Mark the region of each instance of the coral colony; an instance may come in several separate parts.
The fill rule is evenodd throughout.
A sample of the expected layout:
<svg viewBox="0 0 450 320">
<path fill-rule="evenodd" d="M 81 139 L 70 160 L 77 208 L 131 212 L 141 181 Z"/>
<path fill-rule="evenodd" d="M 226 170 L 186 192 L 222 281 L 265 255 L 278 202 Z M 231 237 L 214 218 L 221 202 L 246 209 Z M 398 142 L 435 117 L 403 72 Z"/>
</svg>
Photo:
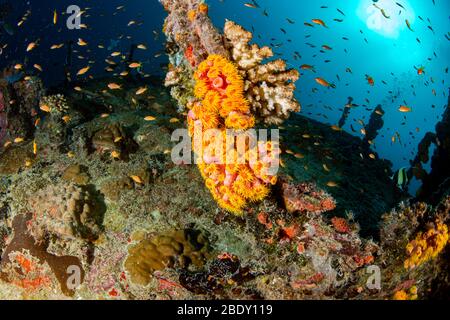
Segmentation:
<svg viewBox="0 0 450 320">
<path fill-rule="evenodd" d="M 394 173 L 390 162 L 375 155 L 372 142 L 382 134 L 383 116 L 388 110 L 380 105 L 370 112 L 363 139 L 345 132 L 343 128 L 351 119 L 349 109 L 355 107 L 354 98 L 350 97 L 337 126 L 331 127 L 299 114 L 300 105 L 294 96 L 300 73 L 275 56 L 271 48 L 252 43 L 253 34 L 234 22 L 227 20 L 221 34 L 210 19 L 206 2 L 201 0 L 159 0 L 168 15 L 162 27 L 169 64 L 163 77 L 144 73 L 143 62 L 135 61 L 134 51 L 148 49 L 144 44 L 133 45 L 127 54 L 119 52 L 120 41 L 111 39 L 104 78 L 94 77 L 89 65 L 72 74 L 69 56 L 90 44 L 82 39 L 76 44 L 58 44 L 51 51 L 66 46 L 65 84 L 48 90 L 26 63 L 7 65 L 0 80 L 0 299 L 380 299 L 410 300 L 449 297 L 449 252 L 450 194 L 449 190 L 450 110 L 447 106 L 434 134 L 430 131 L 420 144 L 418 153 L 410 168 Z M 194 164 L 173 161 L 172 154 L 176 146 L 174 131 L 183 129 L 195 159 Z M 414 199 L 402 189 L 413 175 L 424 183 Z M 317 83 L 332 88 L 324 79 L 318 78 Z M 424 171 L 425 163 L 431 163 L 430 174 Z M 322 20 L 314 19 L 314 24 L 326 26 Z M 431 157 L 428 149 L 433 143 L 435 148 Z M 57 26 L 58 16 L 55 10 L 53 23 Z M 399 182 L 400 173 L 407 178 Z M 128 26 L 138 25 L 133 19 Z"/>
</svg>

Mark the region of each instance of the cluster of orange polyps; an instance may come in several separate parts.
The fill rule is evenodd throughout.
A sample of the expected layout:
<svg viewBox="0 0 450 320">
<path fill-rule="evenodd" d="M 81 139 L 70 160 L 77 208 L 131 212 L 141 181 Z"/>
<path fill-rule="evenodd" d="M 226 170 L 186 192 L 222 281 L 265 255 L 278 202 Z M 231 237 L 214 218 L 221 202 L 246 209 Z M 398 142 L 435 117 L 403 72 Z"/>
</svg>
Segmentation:
<svg viewBox="0 0 450 320">
<path fill-rule="evenodd" d="M 241 215 L 249 202 L 262 200 L 268 195 L 271 185 L 275 184 L 277 179 L 275 170 L 278 166 L 279 149 L 278 144 L 270 141 L 255 141 L 254 135 L 250 133 L 255 124 L 255 119 L 251 112 L 249 103 L 244 97 L 244 83 L 235 65 L 222 56 L 216 55 L 211 55 L 200 64 L 194 75 L 196 81 L 195 94 L 199 100 L 191 104 L 188 119 L 189 132 L 193 139 L 194 151 L 198 157 L 198 166 L 208 188 L 219 206 L 237 215 Z M 235 141 L 248 141 L 243 148 Z M 196 131 L 200 131 L 201 141 L 196 140 Z M 234 131 L 231 135 L 234 139 L 230 139 L 230 131 Z"/>
</svg>

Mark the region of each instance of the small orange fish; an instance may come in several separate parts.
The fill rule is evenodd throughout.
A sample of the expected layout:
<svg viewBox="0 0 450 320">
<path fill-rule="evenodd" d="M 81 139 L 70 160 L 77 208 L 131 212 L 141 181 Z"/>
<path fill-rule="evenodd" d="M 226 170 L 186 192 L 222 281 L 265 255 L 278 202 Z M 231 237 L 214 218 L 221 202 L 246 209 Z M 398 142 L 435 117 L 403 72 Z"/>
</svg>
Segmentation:
<svg viewBox="0 0 450 320">
<path fill-rule="evenodd" d="M 314 66 L 306 64 L 304 64 L 300 66 L 301 69 L 306 70 L 313 70 L 314 68 Z"/>
<path fill-rule="evenodd" d="M 142 65 L 140 64 L 142 63 L 134 62 L 128 65 L 130 66 L 128 67 L 133 68 L 138 68 Z"/>
<path fill-rule="evenodd" d="M 324 27 L 328 28 L 323 20 L 319 19 L 312 19 L 312 22 L 318 25 L 320 25 Z"/>
<path fill-rule="evenodd" d="M 425 71 L 425 67 L 423 66 L 421 66 L 421 67 L 417 69 L 417 74 L 420 75 L 424 74 L 425 73 L 424 69 Z"/>
<path fill-rule="evenodd" d="M 82 75 L 86 73 L 90 68 L 88 65 L 87 67 L 85 67 L 79 70 L 77 74 L 78 75 Z"/>
<path fill-rule="evenodd" d="M 139 88 L 136 92 L 136 95 L 140 95 L 144 93 L 149 89 L 145 87 L 141 87 L 143 88 Z"/>
<path fill-rule="evenodd" d="M 41 110 L 48 113 L 51 112 L 51 108 L 47 105 L 41 105 L 40 108 Z"/>
<path fill-rule="evenodd" d="M 119 85 L 115 83 L 109 83 L 108 86 L 108 88 L 112 90 L 116 90 L 121 89 L 121 85 Z"/>
<path fill-rule="evenodd" d="M 34 64 L 34 68 L 42 72 L 43 71 L 42 67 L 38 64 Z"/>
<path fill-rule="evenodd" d="M 80 46 L 86 46 L 87 44 L 87 42 L 80 38 L 79 37 L 77 45 L 78 44 Z"/>
<path fill-rule="evenodd" d="M 373 78 L 371 76 L 367 75 L 366 74 L 366 79 L 368 83 L 370 86 L 374 86 L 375 83 Z"/>
<path fill-rule="evenodd" d="M 330 85 L 325 79 L 321 78 L 315 78 L 315 81 L 319 84 L 326 87 L 330 87 Z"/>
<path fill-rule="evenodd" d="M 144 182 L 141 177 L 140 177 L 136 175 L 131 175 L 130 177 L 135 183 L 139 184 L 143 184 Z"/>
<path fill-rule="evenodd" d="M 400 106 L 398 110 L 401 112 L 411 112 L 411 108 L 407 106 L 403 105 L 401 106 Z"/>
<path fill-rule="evenodd" d="M 36 43 L 35 42 L 31 42 L 27 47 L 26 51 L 28 52 L 32 50 L 36 47 Z"/>
</svg>

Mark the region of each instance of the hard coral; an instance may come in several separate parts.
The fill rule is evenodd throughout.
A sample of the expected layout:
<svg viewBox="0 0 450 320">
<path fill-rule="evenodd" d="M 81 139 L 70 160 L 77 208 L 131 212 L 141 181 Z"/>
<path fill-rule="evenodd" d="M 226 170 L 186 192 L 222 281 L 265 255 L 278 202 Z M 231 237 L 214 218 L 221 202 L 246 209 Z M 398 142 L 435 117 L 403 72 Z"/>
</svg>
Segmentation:
<svg viewBox="0 0 450 320">
<path fill-rule="evenodd" d="M 100 235 L 100 222 L 102 218 L 101 207 L 97 201 L 90 192 L 83 188 L 70 183 L 62 183 L 55 185 L 51 185 L 37 192 L 31 202 L 31 206 L 34 212 L 33 217 L 28 226 L 29 229 L 35 240 L 41 242 L 50 237 L 63 240 L 83 239 L 93 241 Z"/>
<path fill-rule="evenodd" d="M 202 266 L 206 259 L 208 247 L 208 242 L 202 233 L 192 230 L 175 230 L 165 234 L 159 234 L 142 240 L 137 244 L 130 248 L 128 257 L 125 262 L 125 268 L 130 275 L 132 282 L 141 285 L 146 285 L 150 282 L 153 272 L 157 270 L 162 270 L 168 267 L 180 266 L 185 268 L 192 264 L 196 266 Z"/>
<path fill-rule="evenodd" d="M 407 245 L 406 249 L 408 256 L 404 263 L 405 268 L 411 269 L 420 265 L 432 259 L 435 259 L 448 243 L 449 235 L 448 226 L 440 221 L 436 221 L 433 225 L 430 225 L 428 231 L 423 233 L 419 232 L 414 240 L 413 240 Z"/>
<path fill-rule="evenodd" d="M 299 71 L 292 69 L 286 71 L 286 62 L 282 60 L 278 60 L 272 61 L 266 64 L 262 64 L 262 61 L 273 56 L 272 48 L 266 47 L 259 48 L 256 44 L 249 45 L 253 35 L 232 21 L 227 21 L 224 28 L 224 32 L 233 61 L 237 64 L 241 75 L 245 82 L 245 96 L 248 100 L 256 116 L 265 123 L 270 124 L 280 124 L 289 117 L 290 112 L 300 112 L 300 105 L 294 98 L 295 87 L 294 82 L 298 80 L 299 76 Z"/>
</svg>

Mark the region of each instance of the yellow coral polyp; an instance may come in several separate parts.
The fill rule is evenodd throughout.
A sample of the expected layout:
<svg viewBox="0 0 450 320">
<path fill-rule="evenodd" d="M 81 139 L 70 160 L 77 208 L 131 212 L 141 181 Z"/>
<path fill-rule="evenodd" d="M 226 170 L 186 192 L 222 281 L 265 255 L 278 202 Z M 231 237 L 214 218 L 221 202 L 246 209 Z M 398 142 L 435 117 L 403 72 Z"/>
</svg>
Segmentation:
<svg viewBox="0 0 450 320">
<path fill-rule="evenodd" d="M 408 257 L 403 264 L 406 269 L 412 269 L 432 259 L 435 259 L 448 243 L 449 237 L 448 226 L 440 221 L 435 221 L 434 228 L 430 228 L 426 233 L 420 232 L 418 233 L 415 239 L 408 243 L 406 250 Z"/>
<path fill-rule="evenodd" d="M 195 142 L 201 144 L 201 151 L 197 146 L 194 150 L 203 162 L 198 165 L 206 186 L 220 207 L 237 215 L 242 215 L 244 209 L 249 202 L 259 201 L 265 198 L 270 192 L 269 185 L 276 180 L 276 176 L 267 174 L 267 168 L 271 165 L 267 162 L 271 160 L 277 155 L 277 150 L 271 143 L 259 144 L 255 147 L 248 144 L 250 138 L 246 130 L 255 126 L 255 117 L 251 114 L 249 103 L 244 97 L 244 83 L 235 65 L 222 56 L 216 55 L 211 55 L 199 65 L 194 75 L 196 82 L 194 94 L 201 101 L 191 104 L 188 116 L 189 131 L 192 136 L 195 131 L 196 125 L 200 122 L 203 135 L 201 143 L 193 136 Z M 227 129 L 234 129 L 238 134 L 237 140 L 241 139 L 246 142 L 243 149 L 238 149 L 234 141 L 228 145 Z M 215 137 L 209 137 L 207 129 L 219 129 L 223 144 L 216 148 Z M 259 146 L 269 153 L 264 159 L 260 159 L 253 163 L 248 160 L 257 158 Z M 220 160 L 228 160 L 224 163 Z M 231 159 L 231 163 L 227 163 Z"/>
<path fill-rule="evenodd" d="M 189 20 L 192 22 L 195 20 L 197 14 L 195 10 L 190 10 L 187 15 Z"/>
</svg>

